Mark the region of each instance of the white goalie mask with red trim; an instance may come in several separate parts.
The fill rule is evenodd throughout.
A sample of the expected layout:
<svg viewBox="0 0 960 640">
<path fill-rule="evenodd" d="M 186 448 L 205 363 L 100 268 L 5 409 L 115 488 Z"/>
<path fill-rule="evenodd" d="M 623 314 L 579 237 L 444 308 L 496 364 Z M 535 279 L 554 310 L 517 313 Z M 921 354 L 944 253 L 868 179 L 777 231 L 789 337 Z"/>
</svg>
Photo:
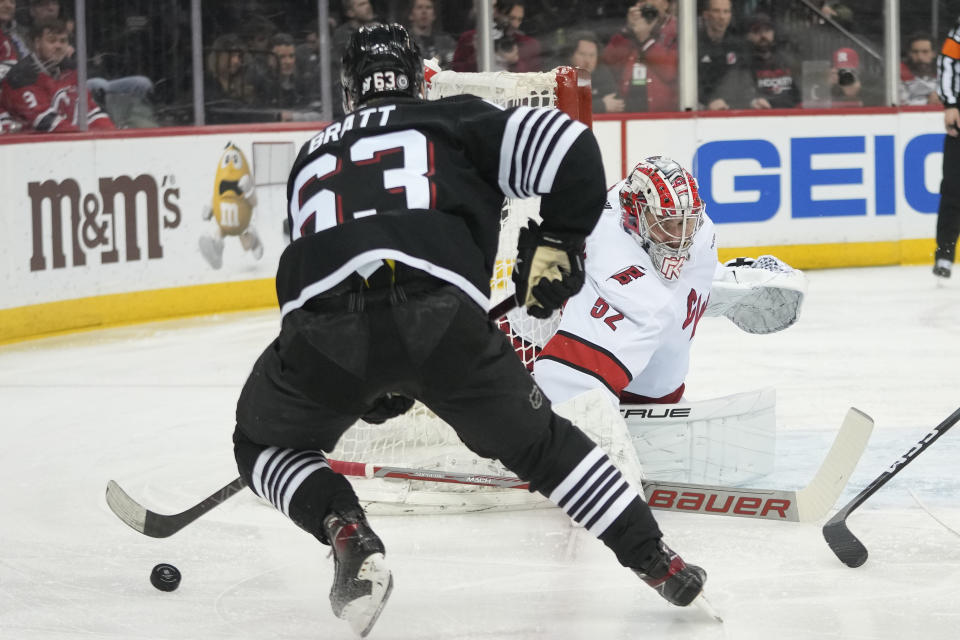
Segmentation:
<svg viewBox="0 0 960 640">
<path fill-rule="evenodd" d="M 702 224 L 704 208 L 695 178 L 676 161 L 662 156 L 651 156 L 638 163 L 628 176 L 619 193 L 622 212 L 622 222 L 624 229 L 631 233 L 647 252 L 661 277 L 669 281 L 678 278 L 682 267 L 689 257 L 689 251 L 695 236 Z"/>
</svg>

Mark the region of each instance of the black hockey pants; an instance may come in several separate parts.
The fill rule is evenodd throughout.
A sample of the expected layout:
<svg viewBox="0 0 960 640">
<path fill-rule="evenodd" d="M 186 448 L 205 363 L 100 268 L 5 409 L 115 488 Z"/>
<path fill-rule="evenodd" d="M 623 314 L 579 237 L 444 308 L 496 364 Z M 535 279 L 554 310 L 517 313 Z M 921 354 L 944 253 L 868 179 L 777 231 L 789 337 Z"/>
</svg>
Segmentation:
<svg viewBox="0 0 960 640">
<path fill-rule="evenodd" d="M 238 467 L 247 484 L 322 541 L 322 520 L 328 513 L 357 507 L 357 498 L 346 479 L 327 468 L 321 453 L 332 450 L 342 434 L 388 391 L 419 399 L 453 428 L 468 447 L 481 456 L 495 458 L 538 491 L 551 498 L 610 547 L 623 565 L 639 569 L 661 534 L 648 506 L 623 480 L 610 461 L 584 433 L 556 414 L 512 349 L 508 339 L 487 318 L 485 313 L 458 288 L 423 275 L 404 284 L 361 293 L 345 293 L 312 300 L 306 308 L 286 314 L 279 337 L 258 358 L 239 398 L 234 442 Z"/>
</svg>

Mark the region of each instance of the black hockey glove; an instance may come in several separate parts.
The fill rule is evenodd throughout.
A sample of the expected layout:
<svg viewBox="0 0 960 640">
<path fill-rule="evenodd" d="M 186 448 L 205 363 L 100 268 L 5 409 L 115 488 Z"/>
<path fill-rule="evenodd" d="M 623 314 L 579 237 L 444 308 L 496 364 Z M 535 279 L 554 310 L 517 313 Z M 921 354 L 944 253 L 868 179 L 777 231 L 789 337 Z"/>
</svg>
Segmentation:
<svg viewBox="0 0 960 640">
<path fill-rule="evenodd" d="M 414 400 L 402 395 L 389 393 L 375 400 L 374 406 L 367 413 L 362 416 L 362 420 L 371 424 L 381 424 L 390 419 L 403 414 L 413 406 Z"/>
<path fill-rule="evenodd" d="M 527 227 L 520 230 L 516 263 L 511 277 L 516 285 L 516 299 L 525 306 L 529 315 L 539 318 L 547 318 L 569 298 L 580 290 L 584 283 L 585 277 L 583 264 L 584 236 L 578 233 L 543 231 L 536 222 L 530 221 Z"/>
</svg>

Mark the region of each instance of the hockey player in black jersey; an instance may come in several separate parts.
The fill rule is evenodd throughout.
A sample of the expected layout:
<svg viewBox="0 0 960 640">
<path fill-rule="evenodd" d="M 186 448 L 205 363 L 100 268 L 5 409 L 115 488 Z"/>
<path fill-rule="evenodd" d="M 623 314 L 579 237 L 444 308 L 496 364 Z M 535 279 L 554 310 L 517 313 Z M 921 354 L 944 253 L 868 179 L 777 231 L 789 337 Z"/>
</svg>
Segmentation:
<svg viewBox="0 0 960 640">
<path fill-rule="evenodd" d="M 673 604 L 688 606 L 702 590 L 706 572 L 684 562 L 666 546 L 649 508 L 600 448 L 571 423 L 555 414 L 504 336 L 486 317 L 503 197 L 541 196 L 542 225 L 531 224 L 521 232 L 515 276 L 518 298 L 534 316 L 551 313 L 583 285 L 582 248 L 604 205 L 605 189 L 599 148 L 590 130 L 557 110 L 521 107 L 504 110 L 474 96 L 462 95 L 429 102 L 422 99 L 423 73 L 419 51 L 405 30 L 398 25 L 377 25 L 357 30 L 343 55 L 342 78 L 346 115 L 329 124 L 300 150 L 287 183 L 291 240 L 280 260 L 276 282 L 283 323 L 279 335 L 257 360 L 238 400 L 234 453 L 246 484 L 308 532 L 333 548 L 335 575 L 330 597 L 334 612 L 363 636 L 372 628 L 394 585 L 382 542 L 372 530 L 348 480 L 330 469 L 324 456 L 358 418 L 377 423 L 407 410 L 416 397 L 454 428 L 466 445 L 479 455 L 497 459 L 611 548 L 619 560 Z"/>
</svg>

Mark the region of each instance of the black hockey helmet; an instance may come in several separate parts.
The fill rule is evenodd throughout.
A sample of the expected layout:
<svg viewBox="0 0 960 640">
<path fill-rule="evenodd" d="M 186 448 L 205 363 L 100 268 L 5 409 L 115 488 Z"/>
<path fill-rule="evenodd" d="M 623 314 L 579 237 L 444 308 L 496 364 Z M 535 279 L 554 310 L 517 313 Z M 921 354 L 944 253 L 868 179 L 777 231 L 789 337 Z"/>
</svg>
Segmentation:
<svg viewBox="0 0 960 640">
<path fill-rule="evenodd" d="M 404 27 L 398 24 L 377 24 L 359 28 L 352 36 L 342 57 L 341 70 L 344 109 L 349 112 L 374 97 L 393 96 L 417 96 L 424 78 L 423 61 L 419 47 Z"/>
</svg>

